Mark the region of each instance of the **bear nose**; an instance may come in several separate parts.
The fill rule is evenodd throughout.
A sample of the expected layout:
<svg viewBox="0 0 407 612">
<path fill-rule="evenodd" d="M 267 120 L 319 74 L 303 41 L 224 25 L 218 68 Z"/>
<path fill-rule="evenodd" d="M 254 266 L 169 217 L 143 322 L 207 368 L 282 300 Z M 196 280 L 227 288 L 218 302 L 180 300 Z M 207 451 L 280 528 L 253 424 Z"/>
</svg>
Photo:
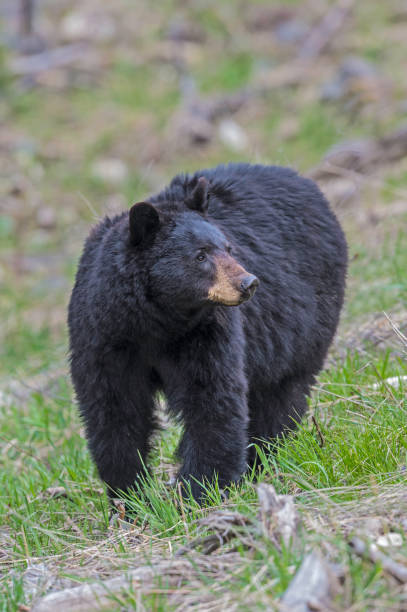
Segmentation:
<svg viewBox="0 0 407 612">
<path fill-rule="evenodd" d="M 253 295 L 255 291 L 259 284 L 259 282 L 258 278 L 253 275 L 249 274 L 249 275 L 245 276 L 241 282 L 241 289 L 244 293 L 248 293 L 251 297 Z"/>
</svg>

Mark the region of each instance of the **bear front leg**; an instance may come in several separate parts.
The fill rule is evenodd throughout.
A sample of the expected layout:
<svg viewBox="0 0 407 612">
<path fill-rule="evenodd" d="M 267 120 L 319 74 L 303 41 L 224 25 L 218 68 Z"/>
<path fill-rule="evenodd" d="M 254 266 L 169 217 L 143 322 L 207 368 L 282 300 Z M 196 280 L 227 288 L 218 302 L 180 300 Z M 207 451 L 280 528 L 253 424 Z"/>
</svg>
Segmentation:
<svg viewBox="0 0 407 612">
<path fill-rule="evenodd" d="M 78 399 L 80 412 L 84 422 L 89 449 L 97 467 L 101 479 L 106 483 L 108 494 L 112 498 L 120 495 L 119 490 L 125 491 L 132 486 L 139 475 L 143 473 L 149 449 L 149 441 L 155 425 L 153 413 L 154 406 L 152 389 L 148 373 L 137 370 L 134 356 L 127 351 L 112 350 L 103 352 L 94 357 L 90 354 L 86 354 L 86 367 L 83 363 L 84 353 L 79 360 L 73 354 L 71 361 L 72 376 Z"/>
<path fill-rule="evenodd" d="M 110 498 L 121 497 L 120 490 L 125 492 L 131 488 L 137 479 L 145 470 L 149 446 L 149 440 L 152 429 L 152 423 L 148 420 L 128 420 L 124 414 L 113 417 L 109 416 L 103 423 L 99 417 L 93 418 L 87 418 L 86 431 L 89 448 L 97 467 L 100 478 L 107 484 L 107 492 Z M 119 403 L 110 403 L 109 408 L 109 414 L 112 407 L 118 408 Z M 134 409 L 137 404 L 133 403 Z"/>
<path fill-rule="evenodd" d="M 222 335 L 209 346 L 207 340 L 199 344 L 194 354 L 183 367 L 183 392 L 175 404 L 176 411 L 181 413 L 184 425 L 184 432 L 178 450 L 178 455 L 183 463 L 178 475 L 179 481 L 188 481 L 195 500 L 201 501 L 204 491 L 200 484 L 218 478 L 219 487 L 223 488 L 239 480 L 246 468 L 248 437 L 248 411 L 246 394 L 247 388 L 243 365 L 243 340 L 237 342 L 239 335 L 232 340 Z M 170 399 L 169 404 L 174 406 Z"/>
<path fill-rule="evenodd" d="M 212 415 L 207 412 L 205 416 L 189 419 L 185 426 L 185 430 L 178 449 L 178 456 L 184 462 L 178 474 L 178 481 L 188 481 L 193 496 L 200 503 L 204 494 L 204 490 L 201 485 L 212 481 L 216 478 L 221 489 L 239 480 L 246 469 L 246 463 L 248 439 L 246 434 L 247 426 L 247 421 L 243 414 L 233 413 L 221 414 L 216 409 Z M 237 398 L 226 394 L 221 398 L 217 398 L 220 403 L 238 403 Z M 196 407 L 199 403 L 194 401 Z"/>
</svg>

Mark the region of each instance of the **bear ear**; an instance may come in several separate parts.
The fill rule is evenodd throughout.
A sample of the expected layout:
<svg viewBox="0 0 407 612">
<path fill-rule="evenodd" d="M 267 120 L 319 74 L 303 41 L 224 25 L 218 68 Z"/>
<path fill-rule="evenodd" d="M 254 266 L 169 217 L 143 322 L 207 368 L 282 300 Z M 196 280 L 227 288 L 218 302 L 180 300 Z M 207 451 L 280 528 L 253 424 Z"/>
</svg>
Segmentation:
<svg viewBox="0 0 407 612">
<path fill-rule="evenodd" d="M 209 182 L 206 178 L 202 176 L 198 180 L 197 184 L 190 195 L 186 201 L 186 205 L 192 210 L 194 210 L 204 215 L 207 213 L 209 201 L 209 190 L 210 186 Z"/>
<path fill-rule="evenodd" d="M 160 223 L 159 215 L 157 210 L 152 204 L 145 202 L 135 203 L 130 209 L 129 214 L 129 220 L 130 240 L 133 245 L 139 245 L 148 238 L 152 238 L 158 230 Z"/>
</svg>

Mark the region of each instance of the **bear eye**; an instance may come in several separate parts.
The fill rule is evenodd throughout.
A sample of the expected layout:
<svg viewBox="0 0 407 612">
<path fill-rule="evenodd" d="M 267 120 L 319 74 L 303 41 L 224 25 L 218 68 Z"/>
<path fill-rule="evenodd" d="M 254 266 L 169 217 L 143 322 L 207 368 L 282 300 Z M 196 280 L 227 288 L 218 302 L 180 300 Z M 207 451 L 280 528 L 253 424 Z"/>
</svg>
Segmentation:
<svg viewBox="0 0 407 612">
<path fill-rule="evenodd" d="M 226 248 L 226 252 L 229 254 L 231 254 L 232 250 L 232 247 L 229 245 L 227 245 Z"/>
<path fill-rule="evenodd" d="M 206 254 L 202 252 L 198 254 L 196 258 L 198 260 L 196 261 L 202 262 L 206 260 Z"/>
</svg>

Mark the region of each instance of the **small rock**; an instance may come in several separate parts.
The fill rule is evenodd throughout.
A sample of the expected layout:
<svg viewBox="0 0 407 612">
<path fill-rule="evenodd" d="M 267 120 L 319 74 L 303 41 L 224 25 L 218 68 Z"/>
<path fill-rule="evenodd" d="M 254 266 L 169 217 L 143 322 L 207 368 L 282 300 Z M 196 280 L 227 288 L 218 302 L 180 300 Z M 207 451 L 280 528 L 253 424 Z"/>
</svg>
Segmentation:
<svg viewBox="0 0 407 612">
<path fill-rule="evenodd" d="M 248 143 L 248 139 L 246 134 L 242 128 L 234 121 L 230 119 L 223 119 L 219 124 L 218 132 L 220 140 L 227 146 L 231 149 L 235 151 L 241 151 L 247 148 Z"/>
<path fill-rule="evenodd" d="M 34 597 L 46 588 L 50 583 L 54 582 L 54 577 L 45 563 L 36 563 L 28 566 L 23 575 L 24 593 L 29 596 Z"/>
<path fill-rule="evenodd" d="M 289 44 L 298 44 L 304 40 L 308 30 L 308 28 L 304 22 L 297 20 L 290 20 L 280 24 L 275 28 L 274 33 L 275 37 L 280 43 Z"/>
<path fill-rule="evenodd" d="M 402 375 L 398 376 L 392 377 L 387 378 L 382 381 L 375 383 L 374 382 L 371 386 L 372 389 L 378 389 L 382 387 L 384 385 L 389 385 L 396 389 L 397 389 L 401 386 L 406 383 L 407 379 L 407 375 Z"/>
<path fill-rule="evenodd" d="M 322 86 L 321 93 L 321 99 L 331 101 L 340 100 L 347 97 L 353 97 L 358 99 L 367 101 L 379 99 L 385 95 L 389 89 L 389 83 L 378 72 L 374 64 L 360 57 L 354 56 L 350 56 L 341 63 L 337 72 L 333 79 Z"/>
<path fill-rule="evenodd" d="M 342 63 L 339 69 L 339 73 L 341 74 L 343 78 L 360 77 L 366 76 L 370 77 L 378 75 L 377 70 L 374 64 L 363 58 L 355 56 L 348 56 Z"/>
<path fill-rule="evenodd" d="M 206 37 L 205 32 L 199 25 L 191 21 L 187 21 L 183 19 L 174 19 L 169 25 L 166 36 L 169 39 L 176 42 L 182 42 L 203 43 Z"/>
<path fill-rule="evenodd" d="M 402 536 L 398 533 L 390 532 L 386 534 L 381 536 L 377 540 L 377 545 L 383 547 L 398 547 L 402 546 L 403 542 Z"/>
<path fill-rule="evenodd" d="M 369 517 L 365 520 L 364 525 L 364 530 L 363 530 L 366 534 L 366 535 L 375 537 L 379 535 L 383 530 L 383 526 L 382 521 L 380 518 L 376 517 Z"/>
<path fill-rule="evenodd" d="M 88 33 L 87 30 L 87 24 L 85 16 L 79 13 L 70 13 L 62 20 L 61 25 L 61 30 L 63 35 L 65 39 L 70 41 L 75 40 L 85 39 Z"/>
<path fill-rule="evenodd" d="M 177 484 L 177 478 L 174 476 L 170 477 L 169 477 L 168 481 L 165 482 L 165 487 L 169 489 L 170 489 L 174 488 Z"/>
<path fill-rule="evenodd" d="M 79 11 L 75 11 L 68 14 L 61 22 L 61 32 L 63 37 L 66 41 L 95 40 L 101 42 L 107 42 L 113 40 L 116 34 L 116 26 L 114 21 L 109 15 L 101 13 L 91 14 Z"/>
<path fill-rule="evenodd" d="M 8 393 L 4 391 L 0 390 L 0 407 L 4 408 L 5 407 L 10 407 L 13 403 L 13 396 Z M 5 453 L 4 447 L 2 450 L 3 454 Z"/>
<path fill-rule="evenodd" d="M 48 487 L 45 491 L 44 490 L 40 496 L 43 498 L 49 497 L 50 498 L 58 498 L 63 497 L 67 498 L 68 494 L 66 488 L 61 486 L 57 486 L 53 487 Z"/>
<path fill-rule="evenodd" d="M 294 19 L 295 13 L 292 7 L 259 5 L 259 6 L 251 5 L 247 19 L 247 25 L 250 31 L 265 31 L 272 30 L 277 27 Z"/>
<path fill-rule="evenodd" d="M 55 228 L 56 224 L 56 216 L 55 211 L 52 207 L 44 206 L 38 209 L 36 217 L 38 226 L 43 229 L 51 229 Z"/>
<path fill-rule="evenodd" d="M 94 162 L 91 169 L 93 176 L 96 178 L 115 185 L 122 183 L 127 177 L 128 173 L 128 169 L 126 165 L 122 160 L 115 158 L 104 158 Z"/>
<path fill-rule="evenodd" d="M 170 140 L 178 146 L 182 143 L 186 145 L 202 145 L 212 141 L 214 129 L 210 120 L 190 110 L 181 109 L 175 116 L 170 129 Z"/>
</svg>

